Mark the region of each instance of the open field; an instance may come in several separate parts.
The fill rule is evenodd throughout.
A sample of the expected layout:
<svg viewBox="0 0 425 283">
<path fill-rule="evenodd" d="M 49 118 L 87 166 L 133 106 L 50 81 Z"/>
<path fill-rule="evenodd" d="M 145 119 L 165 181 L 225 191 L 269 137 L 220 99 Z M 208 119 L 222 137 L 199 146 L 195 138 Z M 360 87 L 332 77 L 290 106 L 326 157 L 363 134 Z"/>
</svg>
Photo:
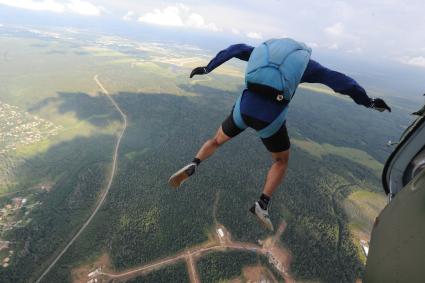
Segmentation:
<svg viewBox="0 0 425 283">
<path fill-rule="evenodd" d="M 343 206 L 348 218 L 349 228 L 353 236 L 354 241 L 358 248 L 360 258 L 365 265 L 366 261 L 366 256 L 364 252 L 364 247 L 369 248 L 370 237 L 373 226 L 378 215 L 388 202 L 387 198 L 381 194 L 373 192 L 361 190 L 357 190 L 349 195 L 344 201 Z"/>
<path fill-rule="evenodd" d="M 321 158 L 327 155 L 334 155 L 339 157 L 348 159 L 355 163 L 368 168 L 373 171 L 376 176 L 379 177 L 382 169 L 383 165 L 374 158 L 364 151 L 348 147 L 335 146 L 331 144 L 319 144 L 313 141 L 309 140 L 305 140 L 291 139 L 297 146 L 311 154 L 319 158 Z"/>
<path fill-rule="evenodd" d="M 347 214 L 350 225 L 354 232 L 360 239 L 369 240 L 369 236 L 371 232 L 375 219 L 387 203 L 387 198 L 381 194 L 380 194 L 374 192 L 358 190 L 350 194 L 344 202 L 344 208 Z"/>
</svg>

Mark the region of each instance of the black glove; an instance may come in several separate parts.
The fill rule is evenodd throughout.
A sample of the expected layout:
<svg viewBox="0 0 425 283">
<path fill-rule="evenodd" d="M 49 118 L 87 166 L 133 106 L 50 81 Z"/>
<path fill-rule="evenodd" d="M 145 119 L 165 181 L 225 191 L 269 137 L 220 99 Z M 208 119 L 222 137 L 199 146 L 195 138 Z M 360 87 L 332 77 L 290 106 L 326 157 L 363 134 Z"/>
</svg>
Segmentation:
<svg viewBox="0 0 425 283">
<path fill-rule="evenodd" d="M 388 110 L 390 112 L 391 112 L 391 108 L 387 105 L 383 99 L 379 98 L 372 98 L 371 101 L 370 108 L 372 108 L 381 112 Z"/>
<path fill-rule="evenodd" d="M 196 67 L 195 70 L 194 68 L 190 74 L 190 78 L 191 78 L 195 75 L 200 75 L 207 74 L 208 72 L 206 68 L 207 67 Z"/>
</svg>

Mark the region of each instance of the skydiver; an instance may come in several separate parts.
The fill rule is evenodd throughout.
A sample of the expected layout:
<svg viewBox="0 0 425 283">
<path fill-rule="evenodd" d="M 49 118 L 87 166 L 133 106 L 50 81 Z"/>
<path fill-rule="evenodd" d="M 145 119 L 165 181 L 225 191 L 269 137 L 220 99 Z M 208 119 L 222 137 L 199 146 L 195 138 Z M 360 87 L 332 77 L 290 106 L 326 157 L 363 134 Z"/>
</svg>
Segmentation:
<svg viewBox="0 0 425 283">
<path fill-rule="evenodd" d="M 223 122 L 217 131 L 214 137 L 206 141 L 200 149 L 193 160 L 170 177 L 169 182 L 170 186 L 177 188 L 186 180 L 194 174 L 201 162 L 209 157 L 223 144 L 239 134 L 248 127 L 255 129 L 272 157 L 273 163 L 267 175 L 261 196 L 253 205 L 250 210 L 266 228 L 273 231 L 273 225 L 269 218 L 268 207 L 272 195 L 284 178 L 288 164 L 290 148 L 290 142 L 286 126 L 286 113 L 288 109 L 288 105 L 296 90 L 299 83 L 321 83 L 341 94 L 350 96 L 355 103 L 382 112 L 386 110 L 391 111 L 390 107 L 381 98 L 370 98 L 362 87 L 353 79 L 341 73 L 325 67 L 310 58 L 311 49 L 304 44 L 288 38 L 268 40 L 255 48 L 245 44 L 239 44 L 233 45 L 221 51 L 205 66 L 198 67 L 192 70 L 190 77 L 207 74 L 225 62 L 235 57 L 248 63 L 246 68 L 245 79 L 246 87 L 234 105 L 231 113 Z"/>
</svg>

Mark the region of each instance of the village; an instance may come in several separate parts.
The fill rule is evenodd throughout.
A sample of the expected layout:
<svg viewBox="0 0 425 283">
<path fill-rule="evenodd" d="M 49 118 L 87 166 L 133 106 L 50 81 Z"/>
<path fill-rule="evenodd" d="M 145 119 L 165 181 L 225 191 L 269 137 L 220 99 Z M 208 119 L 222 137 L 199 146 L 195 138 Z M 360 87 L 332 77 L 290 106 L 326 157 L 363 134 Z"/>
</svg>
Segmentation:
<svg viewBox="0 0 425 283">
<path fill-rule="evenodd" d="M 0 155 L 16 149 L 22 145 L 29 145 L 40 141 L 50 136 L 55 136 L 61 128 L 61 126 L 56 126 L 52 123 L 41 118 L 19 109 L 19 108 L 0 101 Z"/>
<path fill-rule="evenodd" d="M 40 205 L 42 202 L 36 201 L 32 194 L 27 197 L 15 197 L 8 201 L 0 207 L 0 267 L 7 268 L 10 264 L 10 262 L 14 253 L 13 247 L 13 243 L 5 240 L 3 238 L 7 232 L 13 229 L 18 227 L 22 227 L 28 224 L 32 220 L 29 216 L 31 210 Z"/>
</svg>

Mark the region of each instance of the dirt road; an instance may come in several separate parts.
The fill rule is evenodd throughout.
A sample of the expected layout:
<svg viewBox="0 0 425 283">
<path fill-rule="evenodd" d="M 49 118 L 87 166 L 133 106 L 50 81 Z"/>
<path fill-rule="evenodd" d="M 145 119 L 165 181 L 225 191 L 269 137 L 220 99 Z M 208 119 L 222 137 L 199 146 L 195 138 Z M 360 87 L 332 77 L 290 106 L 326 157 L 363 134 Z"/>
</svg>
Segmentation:
<svg viewBox="0 0 425 283">
<path fill-rule="evenodd" d="M 199 257 L 206 253 L 214 251 L 222 251 L 227 249 L 244 250 L 259 253 L 264 255 L 267 252 L 259 246 L 251 243 L 231 242 L 232 243 L 221 244 L 217 244 L 210 246 L 211 243 L 207 243 L 206 245 L 199 247 L 193 248 L 170 257 L 165 258 L 130 270 L 119 273 L 100 272 L 99 275 L 103 275 L 107 279 L 114 279 L 119 278 L 124 279 L 128 279 L 151 272 L 165 266 L 174 264 L 181 260 L 186 260 L 188 267 L 189 275 L 192 283 L 200 283 L 199 275 L 196 269 L 196 265 L 193 259 L 195 257 Z"/>
<path fill-rule="evenodd" d="M 116 109 L 120 114 L 123 122 L 123 126 L 121 132 L 119 132 L 113 155 L 112 168 L 107 186 L 99 200 L 94 210 L 90 216 L 64 248 L 56 257 L 43 273 L 36 281 L 36 283 L 39 283 L 44 277 L 55 265 L 63 255 L 81 234 L 86 228 L 90 223 L 104 202 L 109 192 L 116 172 L 117 164 L 118 153 L 121 141 L 127 127 L 127 117 L 112 97 L 99 80 L 97 75 L 95 75 L 94 79 L 97 84 L 102 91 L 108 98 Z"/>
<path fill-rule="evenodd" d="M 196 283 L 200 283 L 201 282 L 196 268 L 196 264 L 194 263 L 193 256 L 190 252 L 188 252 L 186 258 L 188 269 L 189 276 L 190 278 L 190 282 Z"/>
</svg>

